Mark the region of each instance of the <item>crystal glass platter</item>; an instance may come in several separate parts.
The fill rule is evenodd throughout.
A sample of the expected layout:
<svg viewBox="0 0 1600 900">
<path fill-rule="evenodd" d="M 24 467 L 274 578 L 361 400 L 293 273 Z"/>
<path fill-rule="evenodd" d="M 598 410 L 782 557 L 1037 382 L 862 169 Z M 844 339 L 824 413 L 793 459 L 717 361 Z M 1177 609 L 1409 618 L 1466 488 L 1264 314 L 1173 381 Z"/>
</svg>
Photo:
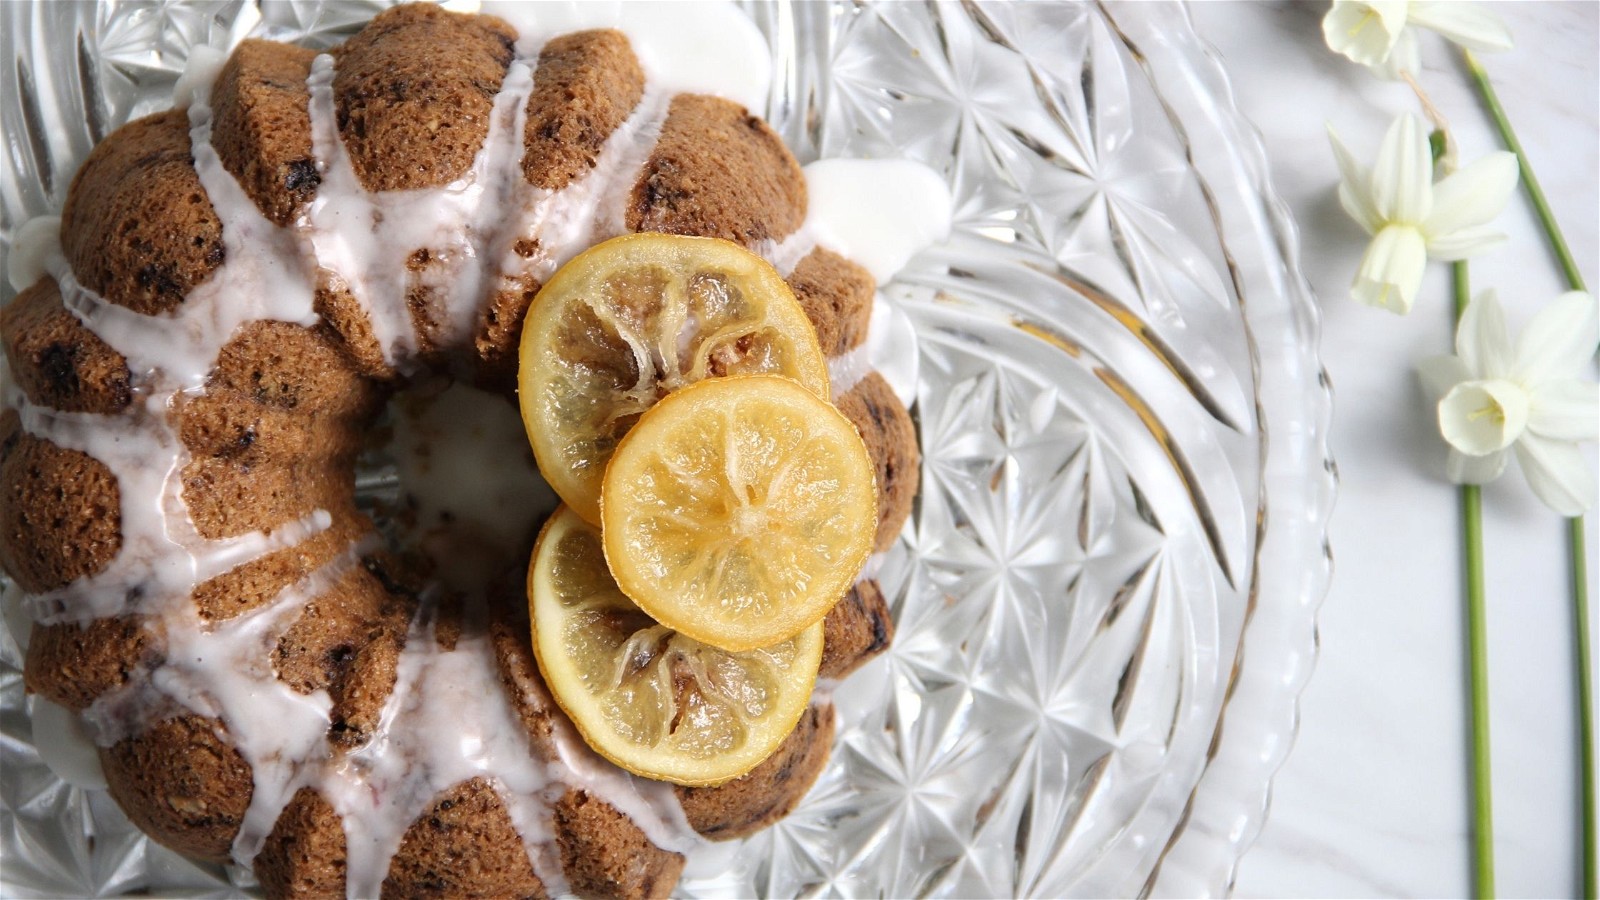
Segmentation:
<svg viewBox="0 0 1600 900">
<path fill-rule="evenodd" d="M 684 895 L 1058 896 L 1221 895 L 1266 815 L 1270 779 L 1293 741 L 1297 698 L 1315 660 L 1315 613 L 1330 574 L 1326 526 L 1336 479 L 1325 441 L 1331 400 L 1317 356 L 1318 316 L 1299 266 L 1296 230 L 1270 186 L 1260 141 L 1235 107 L 1224 70 L 1194 33 L 1184 7 L 1150 3 L 792 3 L 751 6 L 775 56 L 768 118 L 800 157 L 913 157 L 943 173 L 955 194 L 955 230 L 948 244 L 920 255 L 884 292 L 912 318 L 921 345 L 916 416 L 924 454 L 921 495 L 911 526 L 878 571 L 899 629 L 890 651 L 837 689 L 840 729 L 830 765 L 795 814 L 736 848 L 713 849 L 679 886 Z M 72 174 L 95 142 L 122 122 L 164 107 L 192 47 L 229 46 L 247 34 L 327 46 L 354 31 L 374 10 L 370 3 L 8 4 L 2 9 L 3 246 L 27 218 L 59 210 Z M 103 792 L 76 790 L 53 776 L 35 749 L 17 646 L 7 629 L 0 640 L 0 895 L 249 895 L 248 872 L 193 863 L 144 840 Z"/>
</svg>

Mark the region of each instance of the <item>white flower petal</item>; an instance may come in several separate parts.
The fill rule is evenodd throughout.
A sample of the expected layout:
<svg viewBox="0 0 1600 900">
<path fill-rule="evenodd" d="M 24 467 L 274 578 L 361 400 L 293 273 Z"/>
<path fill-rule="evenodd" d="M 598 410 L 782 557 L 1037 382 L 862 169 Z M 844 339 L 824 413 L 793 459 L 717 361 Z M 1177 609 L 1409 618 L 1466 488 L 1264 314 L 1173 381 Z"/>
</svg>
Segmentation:
<svg viewBox="0 0 1600 900">
<path fill-rule="evenodd" d="M 1530 486 L 1541 501 L 1560 514 L 1571 517 L 1581 515 L 1595 503 L 1597 491 L 1595 476 L 1590 470 L 1586 459 L 1576 444 L 1548 439 L 1528 433 L 1515 446 L 1518 461 Z"/>
<path fill-rule="evenodd" d="M 1369 235 L 1373 235 L 1382 224 L 1370 202 L 1360 188 L 1353 187 L 1346 183 L 1341 183 L 1337 189 L 1341 207 Z"/>
<path fill-rule="evenodd" d="M 1418 117 L 1409 114 L 1398 117 L 1387 131 L 1380 147 L 1378 158 L 1372 169 L 1371 189 L 1374 206 L 1383 220 L 1416 225 L 1426 220 L 1431 211 L 1433 201 L 1432 182 L 1432 160 L 1427 128 Z"/>
<path fill-rule="evenodd" d="M 1483 455 L 1507 448 L 1523 434 L 1528 424 L 1530 399 L 1527 391 L 1515 383 L 1500 379 L 1463 382 L 1452 388 L 1438 403 L 1438 420 L 1441 434 L 1453 448 L 1470 455 Z"/>
<path fill-rule="evenodd" d="M 1425 241 L 1417 230 L 1403 225 L 1390 225 L 1380 230 L 1369 244 L 1351 289 L 1351 297 L 1367 305 L 1385 308 L 1402 315 L 1410 311 L 1420 286 L 1426 261 Z"/>
<path fill-rule="evenodd" d="M 1459 357 L 1452 355 L 1440 355 L 1423 359 L 1416 367 L 1426 396 L 1430 404 L 1436 405 L 1450 390 L 1460 383 L 1472 380 L 1473 376 Z"/>
<path fill-rule="evenodd" d="M 1519 173 L 1516 157 L 1512 153 L 1501 151 L 1491 153 L 1465 166 L 1433 185 L 1433 207 L 1422 227 L 1431 238 L 1446 236 L 1461 229 L 1484 225 L 1501 213 L 1516 189 Z"/>
<path fill-rule="evenodd" d="M 1506 235 L 1488 226 L 1481 226 L 1474 228 L 1466 228 L 1455 231 L 1445 236 L 1429 238 L 1427 242 L 1427 251 L 1430 257 L 1438 261 L 1449 262 L 1465 259 L 1476 256 L 1505 242 Z"/>
<path fill-rule="evenodd" d="M 1511 34 L 1505 25 L 1481 2 L 1445 2 L 1412 2 L 1408 10 L 1408 22 L 1434 31 L 1459 44 L 1475 51 L 1497 51 L 1509 49 L 1512 45 Z"/>
<path fill-rule="evenodd" d="M 1600 337 L 1600 325 L 1595 298 L 1586 292 L 1566 292 L 1535 314 L 1519 337 L 1516 346 L 1514 369 L 1516 376 L 1530 386 L 1539 384 L 1547 380 L 1573 378 L 1583 372 L 1594 352 Z"/>
<path fill-rule="evenodd" d="M 1374 73 L 1387 80 L 1396 81 L 1403 80 L 1402 73 L 1417 74 L 1421 72 L 1420 52 L 1415 29 L 1407 27 L 1401 30 L 1385 61 L 1380 64 L 1370 67 Z"/>
<path fill-rule="evenodd" d="M 1446 476 L 1451 482 L 1459 484 L 1483 484 L 1495 480 L 1503 473 L 1510 455 L 1510 451 L 1504 450 L 1480 456 L 1464 454 L 1452 448 L 1449 452 L 1446 464 Z"/>
<path fill-rule="evenodd" d="M 1459 322 L 1455 340 L 1457 354 L 1476 377 L 1483 379 L 1510 377 L 1513 358 L 1503 312 L 1495 292 L 1491 289 L 1484 291 L 1469 303 Z"/>
<path fill-rule="evenodd" d="M 1381 224 L 1370 197 L 1370 175 L 1360 164 L 1329 124 L 1327 128 L 1332 151 L 1342 177 L 1338 192 L 1342 207 L 1369 235 L 1375 233 Z"/>
<path fill-rule="evenodd" d="M 1407 7 L 1405 0 L 1378 0 L 1374 2 L 1357 2 L 1353 0 L 1335 0 L 1322 21 L 1322 29 L 1325 41 L 1332 50 L 1360 64 L 1370 66 L 1381 64 L 1387 57 L 1406 21 Z"/>
<path fill-rule="evenodd" d="M 1588 442 L 1600 439 L 1600 385 L 1575 379 L 1545 382 L 1531 392 L 1528 430 L 1544 438 L 1576 442 Z"/>
</svg>

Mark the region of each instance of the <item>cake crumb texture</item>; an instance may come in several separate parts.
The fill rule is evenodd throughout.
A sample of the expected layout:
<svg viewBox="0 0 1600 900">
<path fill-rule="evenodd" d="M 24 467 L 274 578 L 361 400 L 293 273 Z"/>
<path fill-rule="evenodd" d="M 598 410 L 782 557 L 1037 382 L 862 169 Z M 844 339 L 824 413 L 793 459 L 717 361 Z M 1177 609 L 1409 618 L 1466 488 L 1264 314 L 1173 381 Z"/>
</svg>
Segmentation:
<svg viewBox="0 0 1600 900">
<path fill-rule="evenodd" d="M 672 98 L 658 141 L 634 188 L 625 221 L 629 230 L 716 237 L 751 247 L 768 240 L 779 240 L 798 229 L 804 220 L 807 198 L 803 172 L 782 142 L 766 123 L 730 101 L 704 95 L 682 94 Z"/>
<path fill-rule="evenodd" d="M 79 578 L 96 575 L 115 557 L 122 546 L 120 492 L 116 477 L 100 460 L 79 451 L 62 448 L 23 430 L 18 413 L 11 409 L 0 417 L 0 529 L 0 562 L 23 590 L 37 594 L 60 588 Z"/>
<path fill-rule="evenodd" d="M 857 582 L 824 619 L 824 647 L 818 677 L 837 680 L 848 676 L 884 651 L 893 639 L 894 624 L 888 604 L 875 580 L 864 579 Z"/>
<path fill-rule="evenodd" d="M 493 103 L 512 60 L 515 34 L 507 24 L 493 17 L 452 14 L 433 5 L 418 3 L 388 8 L 335 51 L 336 62 L 333 86 L 338 126 L 354 170 L 368 192 L 435 187 L 455 181 L 468 171 L 488 132 Z"/>
<path fill-rule="evenodd" d="M 28 690 L 71 710 L 81 712 L 101 696 L 126 684 L 135 668 L 150 661 L 155 651 L 150 645 L 143 623 L 135 616 L 95 618 L 83 626 L 75 623 L 37 624 L 33 626 L 26 657 L 24 681 Z"/>
<path fill-rule="evenodd" d="M 223 263 L 226 255 L 220 223 L 192 163 L 188 117 L 183 110 L 171 110 L 139 119 L 120 128 L 94 148 L 73 181 L 63 210 L 62 245 L 77 281 L 108 301 L 150 316 L 174 310 Z"/>
<path fill-rule="evenodd" d="M 226 860 L 254 791 L 250 767 L 233 747 L 218 736 L 223 724 L 216 720 L 191 715 L 159 721 L 141 733 L 101 750 L 101 760 L 110 793 L 135 825 L 160 844 L 180 853 L 219 863 Z"/>
<path fill-rule="evenodd" d="M 536 873 L 501 798 L 487 779 L 477 777 L 448 789 L 407 829 L 381 888 L 383 900 L 403 900 L 444 897 L 475 898 L 543 898 L 549 895 Z"/>
<path fill-rule="evenodd" d="M 46 276 L 16 296 L 0 313 L 0 336 L 11 375 L 30 403 L 69 412 L 113 414 L 125 409 L 132 400 L 131 378 L 125 359 L 63 307 L 58 282 Z"/>
<path fill-rule="evenodd" d="M 280 226 L 290 226 L 300 208 L 314 197 L 321 180 L 313 154 L 307 79 L 317 51 L 292 45 L 248 38 L 235 49 L 214 84 L 211 103 L 214 110 L 213 144 L 224 167 L 232 174 L 267 219 Z"/>
<path fill-rule="evenodd" d="M 527 104 L 522 170 L 529 185 L 551 191 L 559 191 L 594 167 L 605 142 L 633 111 L 644 94 L 645 77 L 626 37 L 618 31 L 606 29 L 577 32 L 552 39 L 541 51 L 534 73 L 534 86 Z"/>
<path fill-rule="evenodd" d="M 347 849 L 344 831 L 336 812 L 320 795 L 310 788 L 301 788 L 280 815 L 254 862 L 254 872 L 268 896 L 288 898 L 343 898 L 346 894 Z"/>
<path fill-rule="evenodd" d="M 879 523 L 876 538 L 876 550 L 881 553 L 892 546 L 911 513 L 918 488 L 920 460 L 915 428 L 909 414 L 885 379 L 875 371 L 837 400 L 837 408 L 856 425 L 875 465 L 878 491 Z"/>
<path fill-rule="evenodd" d="M 599 896 L 636 900 L 668 897 L 686 865 L 683 856 L 655 847 L 635 824 L 611 805 L 583 790 L 571 788 L 557 803 L 554 810 L 557 839 L 563 869 L 575 893 L 581 896 Z"/>
<path fill-rule="evenodd" d="M 871 274 L 864 268 L 828 250 L 817 248 L 803 258 L 788 277 L 787 283 L 816 330 L 823 353 L 829 357 L 839 356 L 860 346 L 867 337 L 876 286 Z"/>
</svg>

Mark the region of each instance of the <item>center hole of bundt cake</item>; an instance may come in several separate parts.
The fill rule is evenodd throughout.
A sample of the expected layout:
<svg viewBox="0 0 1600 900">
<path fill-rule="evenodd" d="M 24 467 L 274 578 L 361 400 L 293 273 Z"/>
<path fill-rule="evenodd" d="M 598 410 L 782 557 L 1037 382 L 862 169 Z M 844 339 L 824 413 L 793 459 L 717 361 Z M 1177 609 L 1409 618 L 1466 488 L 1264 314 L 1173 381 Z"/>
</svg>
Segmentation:
<svg viewBox="0 0 1600 900">
<path fill-rule="evenodd" d="M 369 448 L 358 466 L 357 491 L 363 506 L 378 522 L 381 531 L 398 549 L 415 560 L 426 575 L 452 589 L 475 592 L 527 562 L 537 527 L 555 508 L 559 499 L 539 474 L 517 408 L 509 398 L 443 379 L 422 381 L 395 394 L 369 439 Z"/>
</svg>

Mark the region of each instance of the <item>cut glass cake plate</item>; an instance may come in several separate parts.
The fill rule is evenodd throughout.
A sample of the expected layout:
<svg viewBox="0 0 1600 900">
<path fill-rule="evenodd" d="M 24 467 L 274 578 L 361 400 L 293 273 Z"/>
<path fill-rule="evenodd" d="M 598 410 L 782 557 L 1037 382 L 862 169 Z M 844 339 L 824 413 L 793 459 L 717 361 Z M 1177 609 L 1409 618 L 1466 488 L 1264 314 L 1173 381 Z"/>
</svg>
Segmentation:
<svg viewBox="0 0 1600 900">
<path fill-rule="evenodd" d="M 877 573 L 899 629 L 890 651 L 837 690 L 841 727 L 829 767 L 795 813 L 734 851 L 713 849 L 678 886 L 684 895 L 1089 896 L 1222 894 L 1265 817 L 1270 779 L 1293 741 L 1297 698 L 1315 659 L 1314 614 L 1330 575 L 1325 529 L 1336 479 L 1325 441 L 1330 399 L 1317 355 L 1318 316 L 1298 265 L 1296 230 L 1269 183 L 1261 143 L 1235 106 L 1225 74 L 1179 6 L 1156 4 L 929 3 L 823 4 L 796 2 L 751 7 L 775 57 L 768 118 L 799 157 L 914 158 L 942 173 L 955 195 L 955 227 L 949 243 L 919 255 L 884 291 L 914 322 L 921 348 L 915 414 L 924 455 L 920 500 L 910 527 Z M 59 210 L 71 176 L 94 143 L 122 122 L 164 107 L 192 47 L 230 45 L 247 34 L 329 46 L 372 16 L 371 4 L 290 1 L 259 4 L 6 4 L 0 122 L 5 137 L 4 246 L 27 218 Z M 249 895 L 254 885 L 244 870 L 196 864 L 145 841 L 104 793 L 66 786 L 39 760 L 14 639 L 0 633 L 0 895 Z"/>
</svg>

